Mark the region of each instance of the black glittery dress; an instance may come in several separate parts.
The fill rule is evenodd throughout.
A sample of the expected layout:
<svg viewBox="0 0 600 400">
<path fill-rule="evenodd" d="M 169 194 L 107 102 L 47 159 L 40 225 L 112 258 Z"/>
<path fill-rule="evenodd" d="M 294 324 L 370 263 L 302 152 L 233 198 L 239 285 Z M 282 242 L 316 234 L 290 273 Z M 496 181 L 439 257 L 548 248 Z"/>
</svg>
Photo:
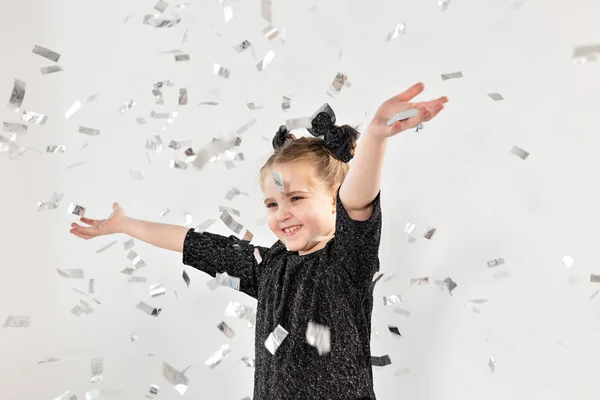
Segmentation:
<svg viewBox="0 0 600 400">
<path fill-rule="evenodd" d="M 255 344 L 255 371 L 253 400 L 286 400 L 299 399 L 340 400 L 375 399 L 370 352 L 371 320 L 373 304 L 373 275 L 379 268 L 378 252 L 380 241 L 382 220 L 379 193 L 374 202 L 374 211 L 367 221 L 353 221 L 342 206 L 338 191 L 335 237 L 321 250 L 302 256 L 288 250 L 280 240 L 270 248 L 249 245 L 240 247 L 240 240 L 233 236 L 227 237 L 206 232 L 199 234 L 190 229 L 184 241 L 183 263 L 215 276 L 219 271 L 240 278 L 240 290 L 257 300 Z M 320 356 L 315 348 L 307 344 L 306 333 L 309 321 L 330 327 L 331 352 Z M 264 345 L 265 341 L 278 324 L 290 332 L 273 356 Z M 255 247 L 259 250 L 263 261 L 259 264 L 254 255 Z"/>
</svg>

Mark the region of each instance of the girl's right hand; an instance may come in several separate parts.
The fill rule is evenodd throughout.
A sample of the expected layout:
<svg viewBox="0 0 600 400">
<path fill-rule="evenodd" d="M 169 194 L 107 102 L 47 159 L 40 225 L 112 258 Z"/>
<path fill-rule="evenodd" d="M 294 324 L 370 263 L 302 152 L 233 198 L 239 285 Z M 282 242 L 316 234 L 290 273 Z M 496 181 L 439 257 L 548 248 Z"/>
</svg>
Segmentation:
<svg viewBox="0 0 600 400">
<path fill-rule="evenodd" d="M 127 217 L 123 209 L 119 205 L 118 203 L 113 203 L 113 212 L 107 219 L 97 220 L 86 218 L 81 218 L 80 221 L 90 226 L 88 227 L 82 226 L 72 222 L 70 233 L 76 236 L 87 240 L 99 236 L 113 234 L 122 232 L 122 224 Z"/>
</svg>

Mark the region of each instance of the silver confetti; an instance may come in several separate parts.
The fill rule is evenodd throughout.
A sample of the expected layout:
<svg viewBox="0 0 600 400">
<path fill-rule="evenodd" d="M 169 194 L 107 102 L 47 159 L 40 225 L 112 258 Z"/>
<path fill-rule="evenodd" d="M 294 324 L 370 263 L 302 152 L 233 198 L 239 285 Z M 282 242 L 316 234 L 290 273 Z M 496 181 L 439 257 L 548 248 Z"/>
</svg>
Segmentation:
<svg viewBox="0 0 600 400">
<path fill-rule="evenodd" d="M 68 120 L 73 114 L 79 110 L 82 106 L 81 102 L 78 100 L 76 100 L 67 111 L 64 115 L 65 115 L 65 119 L 67 119 Z"/>
<path fill-rule="evenodd" d="M 338 95 L 341 91 L 341 90 L 347 82 L 348 78 L 344 73 L 338 72 L 336 76 L 327 91 L 326 94 L 332 97 L 334 97 Z"/>
<path fill-rule="evenodd" d="M 77 398 L 75 395 L 71 396 L 70 397 L 71 391 L 72 390 L 68 390 L 57 396 L 52 399 L 55 400 L 77 400 Z"/>
<path fill-rule="evenodd" d="M 144 173 L 140 171 L 130 171 L 130 176 L 135 180 L 143 180 L 144 178 Z"/>
<path fill-rule="evenodd" d="M 262 72 L 271 62 L 274 59 L 275 55 L 274 51 L 270 50 L 269 50 L 267 54 L 265 56 L 256 66 L 259 72 Z"/>
<path fill-rule="evenodd" d="M 175 61 L 178 62 L 186 61 L 190 61 L 190 57 L 189 54 L 176 54 L 175 57 Z"/>
<path fill-rule="evenodd" d="M 203 232 L 215 222 L 216 222 L 216 219 L 208 219 L 206 220 L 194 228 L 194 231 L 198 233 L 202 233 Z"/>
<path fill-rule="evenodd" d="M 192 216 L 189 212 L 183 212 L 184 217 L 185 221 L 185 226 L 187 227 L 191 227 L 193 221 Z"/>
<path fill-rule="evenodd" d="M 142 301 L 135 307 L 138 309 L 152 316 L 158 317 L 162 309 L 158 308 L 155 308 Z"/>
<path fill-rule="evenodd" d="M 96 253 L 101 253 L 107 250 L 111 247 L 117 244 L 119 242 L 116 240 L 114 240 L 96 251 Z"/>
<path fill-rule="evenodd" d="M 511 148 L 511 153 L 519 157 L 523 160 L 525 160 L 528 158 L 529 154 L 528 152 L 516 146 L 513 146 L 512 150 Z"/>
<path fill-rule="evenodd" d="M 226 194 L 225 198 L 230 201 L 235 197 L 242 193 L 235 187 L 234 187 Z"/>
<path fill-rule="evenodd" d="M 69 164 L 67 167 L 67 169 L 71 169 L 75 167 L 81 166 L 87 164 L 86 162 L 77 162 L 75 163 Z"/>
<path fill-rule="evenodd" d="M 85 100 L 89 103 L 94 101 L 98 98 L 98 94 L 93 94 L 91 95 Z"/>
<path fill-rule="evenodd" d="M 48 153 L 61 154 L 65 152 L 66 148 L 66 146 L 64 145 L 50 145 L 52 146 L 47 146 L 46 151 Z"/>
<path fill-rule="evenodd" d="M 47 121 L 48 117 L 46 115 L 28 110 L 23 110 L 21 117 L 24 121 L 35 124 L 40 125 L 45 125 Z"/>
<path fill-rule="evenodd" d="M 406 223 L 404 230 L 405 233 L 409 234 L 413 233 L 416 227 L 416 225 L 411 223 Z"/>
<path fill-rule="evenodd" d="M 581 46 L 574 48 L 573 52 L 572 59 L 573 64 L 581 64 L 598 61 L 600 60 L 600 43 L 595 45 Z"/>
<path fill-rule="evenodd" d="M 571 268 L 572 267 L 574 263 L 574 259 L 571 257 L 567 255 L 565 255 L 562 260 L 563 265 L 567 267 L 567 268 Z"/>
<path fill-rule="evenodd" d="M 226 308 L 225 313 L 226 316 L 235 318 L 240 319 L 246 319 L 246 320 L 250 319 L 253 313 L 253 309 L 245 306 L 237 302 L 229 302 Z"/>
<path fill-rule="evenodd" d="M 146 277 L 134 276 L 130 276 L 130 277 L 128 280 L 129 283 L 145 283 L 147 282 L 147 278 Z M 136 271 L 134 270 L 132 269 L 132 271 Z"/>
<path fill-rule="evenodd" d="M 387 121 L 387 125 L 390 126 L 394 124 L 396 122 L 404 120 L 419 115 L 419 110 L 417 109 L 411 109 L 395 114 L 391 119 Z"/>
<path fill-rule="evenodd" d="M 444 287 L 448 290 L 451 295 L 452 295 L 452 291 L 458 286 L 450 277 L 447 277 L 443 282 Z"/>
<path fill-rule="evenodd" d="M 242 357 L 242 359 L 240 361 L 241 364 L 249 368 L 254 368 L 255 366 L 255 360 L 249 357 Z"/>
<path fill-rule="evenodd" d="M 438 7 L 439 7 L 441 11 L 447 11 L 448 6 L 450 2 L 450 0 L 438 0 Z"/>
<path fill-rule="evenodd" d="M 24 328 L 29 327 L 31 318 L 28 316 L 9 316 L 5 321 L 4 325 L 3 326 L 4 328 L 11 327 L 15 327 Z"/>
<path fill-rule="evenodd" d="M 103 359 L 101 358 L 92 358 L 91 361 L 91 368 L 92 376 L 91 381 L 92 383 L 99 382 L 103 381 Z"/>
<path fill-rule="evenodd" d="M 424 285 L 429 284 L 429 278 L 427 277 L 423 277 L 425 278 L 414 278 L 410 279 L 410 284 L 414 286 L 415 285 Z"/>
<path fill-rule="evenodd" d="M 49 66 L 40 68 L 41 73 L 44 75 L 46 75 L 63 71 L 63 69 L 62 67 L 58 65 L 53 65 L 55 66 Z"/>
<path fill-rule="evenodd" d="M 232 7 L 228 4 L 227 5 L 227 0 L 218 0 L 221 4 L 225 22 L 226 23 L 230 22 L 233 17 L 233 11 Z"/>
<path fill-rule="evenodd" d="M 163 18 L 153 15 L 149 14 L 144 16 L 143 24 L 152 26 L 156 28 L 169 28 L 177 26 L 181 22 L 181 18 L 177 16 L 173 16 L 170 18 Z"/>
<path fill-rule="evenodd" d="M 222 322 L 218 324 L 217 327 L 225 336 L 231 339 L 235 336 L 235 332 L 224 322 Z"/>
<path fill-rule="evenodd" d="M 488 93 L 488 96 L 495 101 L 499 101 L 504 100 L 504 98 L 501 94 L 497 93 Z"/>
<path fill-rule="evenodd" d="M 124 105 L 119 109 L 120 113 L 123 113 L 129 110 L 136 105 L 136 102 L 133 100 L 129 100 L 124 103 Z"/>
<path fill-rule="evenodd" d="M 424 235 L 425 238 L 431 240 L 436 231 L 436 228 L 430 227 L 428 227 L 426 233 Z"/>
<path fill-rule="evenodd" d="M 281 325 L 277 325 L 275 329 L 268 337 L 265 342 L 265 345 L 269 352 L 274 355 L 288 334 L 288 331 L 284 329 Z"/>
<path fill-rule="evenodd" d="M 261 14 L 264 20 L 265 19 L 268 23 L 272 22 L 272 0 L 261 0 Z"/>
<path fill-rule="evenodd" d="M 160 135 L 156 134 L 154 140 L 148 139 L 147 139 L 145 148 L 157 154 L 161 153 L 163 149 L 163 144 Z"/>
<path fill-rule="evenodd" d="M 136 117 L 135 119 L 138 124 L 141 125 L 146 125 L 147 123 L 148 122 L 144 119 L 146 118 L 140 117 Z"/>
<path fill-rule="evenodd" d="M 251 102 L 252 103 L 247 103 L 247 108 L 250 110 L 255 111 L 253 110 L 258 110 L 262 109 L 262 106 L 257 106 L 255 103 Z"/>
<path fill-rule="evenodd" d="M 52 198 L 48 201 L 38 203 L 37 208 L 38 206 L 38 211 L 46 210 L 50 210 L 58 208 L 59 204 L 59 202 L 63 199 L 64 195 L 61 193 L 53 193 Z"/>
<path fill-rule="evenodd" d="M 282 174 L 278 172 L 273 172 L 273 176 L 276 186 L 280 192 L 284 193 L 285 191 L 284 182 Z"/>
<path fill-rule="evenodd" d="M 383 356 L 371 356 L 371 361 L 373 366 L 382 367 L 393 364 L 392 363 L 390 358 L 388 354 Z"/>
<path fill-rule="evenodd" d="M 166 291 L 162 284 L 158 283 L 154 283 L 156 284 L 150 285 L 149 289 L 149 293 L 151 297 L 156 297 L 162 295 L 163 295 L 167 292 Z"/>
<path fill-rule="evenodd" d="M 328 327 L 311 322 L 309 322 L 306 334 L 306 339 L 308 344 L 316 348 L 319 355 L 323 355 L 328 353 L 331 351 L 330 336 L 330 332 Z"/>
<path fill-rule="evenodd" d="M 466 303 L 466 307 L 474 313 L 479 315 L 480 311 L 480 309 L 476 306 L 479 305 L 484 304 L 488 302 L 490 300 L 484 299 L 475 299 Z"/>
<path fill-rule="evenodd" d="M 183 396 L 187 390 L 189 381 L 187 377 L 183 374 L 165 362 L 163 362 L 162 371 L 163 377 L 172 384 L 173 384 L 176 390 L 179 394 Z"/>
<path fill-rule="evenodd" d="M 406 25 L 404 22 L 400 22 L 402 23 L 397 24 L 393 31 L 389 33 L 386 39 L 388 42 L 395 39 L 401 35 L 407 34 L 406 33 Z"/>
<path fill-rule="evenodd" d="M 179 105 L 187 105 L 188 103 L 188 95 L 187 88 L 180 88 L 179 93 Z"/>
<path fill-rule="evenodd" d="M 32 51 L 35 54 L 43 57 L 48 59 L 49 60 L 54 62 L 58 62 L 61 56 L 60 54 L 48 49 L 38 45 L 35 45 Z"/>
<path fill-rule="evenodd" d="M 214 353 L 204 364 L 212 369 L 213 369 L 221 363 L 231 352 L 230 346 L 226 344 L 226 345 L 221 346 L 221 348 Z"/>
<path fill-rule="evenodd" d="M 186 284 L 187 288 L 189 289 L 190 282 L 190 278 L 186 271 L 184 270 L 182 275 L 183 279 Z"/>
<path fill-rule="evenodd" d="M 76 215 L 80 217 L 84 217 L 85 213 L 85 208 L 81 206 L 71 203 L 70 203 L 67 209 L 67 213 L 70 214 Z"/>
<path fill-rule="evenodd" d="M 132 342 L 132 343 L 136 341 L 140 340 L 140 335 L 137 333 L 133 333 L 135 334 L 130 335 L 130 342 Z"/>
<path fill-rule="evenodd" d="M 237 234 L 239 234 L 243 226 L 239 223 L 233 219 L 233 218 L 227 210 L 226 210 L 221 214 L 220 218 L 231 230 Z"/>
<path fill-rule="evenodd" d="M 267 40 L 272 40 L 278 36 L 279 32 L 275 26 L 274 28 L 274 26 L 270 24 L 262 30 L 263 35 L 264 35 Z"/>
<path fill-rule="evenodd" d="M 158 113 L 154 111 L 151 111 L 151 118 L 156 119 L 168 119 L 167 124 L 171 124 L 178 115 L 178 113 L 177 112 L 165 113 Z"/>
<path fill-rule="evenodd" d="M 124 251 L 128 251 L 129 250 L 135 246 L 135 242 L 133 238 L 131 238 L 123 242 L 123 245 Z"/>
<path fill-rule="evenodd" d="M 383 297 L 384 306 L 393 305 L 397 305 L 402 303 L 401 296 L 399 295 L 389 295 Z"/>
<path fill-rule="evenodd" d="M 244 40 L 239 44 L 235 46 L 234 47 L 235 51 L 239 53 L 243 52 L 249 48 L 251 47 L 251 43 L 247 40 Z"/>
<path fill-rule="evenodd" d="M 138 269 L 146 266 L 147 265 L 143 259 L 135 252 L 131 250 L 130 250 L 127 256 L 128 259 L 132 261 L 134 268 Z"/>
<path fill-rule="evenodd" d="M 159 390 L 159 386 L 155 385 L 150 385 L 149 393 L 148 393 L 146 397 L 152 399 L 157 395 Z"/>
<path fill-rule="evenodd" d="M 63 270 L 57 269 L 58 274 L 63 277 L 73 279 L 83 279 L 84 277 L 84 273 L 82 269 L 69 269 Z"/>
<path fill-rule="evenodd" d="M 160 217 L 164 217 L 168 215 L 170 213 L 170 209 L 167 207 L 166 207 L 161 211 L 160 216 Z"/>
<path fill-rule="evenodd" d="M 231 71 L 218 64 L 219 63 L 214 63 L 213 68 L 213 73 L 218 75 L 224 78 L 229 78 L 230 72 Z"/>
<path fill-rule="evenodd" d="M 89 279 L 88 293 L 90 294 L 94 294 L 95 292 L 94 286 L 95 282 L 95 279 L 91 278 L 93 279 Z"/>
<path fill-rule="evenodd" d="M 80 304 L 83 311 L 87 314 L 93 313 L 93 309 L 90 305 L 89 303 L 82 299 L 80 299 Z"/>
<path fill-rule="evenodd" d="M 450 73 L 442 74 L 441 76 L 444 81 L 446 80 L 462 78 L 463 76 L 462 72 L 452 72 L 454 73 Z"/>
<path fill-rule="evenodd" d="M 526 0 L 516 0 L 515 2 L 511 4 L 510 9 L 518 9 L 524 5 L 525 1 Z"/>
<path fill-rule="evenodd" d="M 159 0 L 154 7 L 154 9 L 161 13 L 164 13 L 168 7 L 169 5 L 168 3 L 162 0 Z"/>
<path fill-rule="evenodd" d="M 60 361 L 61 360 L 53 357 L 50 357 L 38 362 L 37 364 L 49 363 L 56 362 Z"/>
<path fill-rule="evenodd" d="M 26 152 L 25 148 L 17 144 L 12 140 L 10 140 L 0 135 L 0 154 L 5 153 L 9 159 L 15 159 L 21 156 Z"/>
<path fill-rule="evenodd" d="M 70 312 L 77 317 L 81 316 L 84 312 L 85 310 L 79 305 L 75 305 L 71 311 Z"/>
<path fill-rule="evenodd" d="M 11 91 L 11 96 L 9 100 L 8 107 L 16 112 L 20 110 L 25 95 L 26 89 L 26 83 L 16 78 L 15 77 L 12 93 Z"/>
<path fill-rule="evenodd" d="M 401 376 L 408 375 L 410 373 L 410 369 L 405 367 L 397 370 L 394 374 L 396 376 Z"/>
<path fill-rule="evenodd" d="M 590 302 L 596 297 L 597 297 L 600 292 L 600 289 L 598 289 L 590 296 L 589 301 Z"/>
<path fill-rule="evenodd" d="M 506 261 L 502 258 L 498 258 L 486 262 L 489 268 L 495 267 L 501 265 L 503 265 L 505 262 Z"/>
<path fill-rule="evenodd" d="M 237 129 L 236 130 L 236 134 L 240 135 L 249 129 L 257 123 L 256 119 L 254 118 L 245 123 Z M 241 138 L 236 138 L 236 142 L 235 145 L 239 146 L 241 142 Z"/>
<path fill-rule="evenodd" d="M 26 134 L 28 131 L 28 127 L 26 124 L 3 121 L 3 132 L 6 132 L 20 134 Z"/>
<path fill-rule="evenodd" d="M 488 362 L 488 365 L 491 371 L 494 372 L 495 372 L 496 366 L 496 362 L 494 358 L 492 357 L 491 356 Z"/>
<path fill-rule="evenodd" d="M 592 274 L 590 276 L 590 282 L 593 283 L 600 283 L 600 275 L 596 275 Z"/>
<path fill-rule="evenodd" d="M 415 132 L 417 132 L 417 133 L 421 131 L 424 127 L 425 126 L 421 123 L 415 128 Z"/>
<path fill-rule="evenodd" d="M 281 107 L 282 111 L 286 111 L 290 109 L 291 105 L 291 97 L 285 96 L 283 96 L 282 99 L 281 103 Z"/>
<path fill-rule="evenodd" d="M 201 102 L 196 105 L 197 106 L 203 105 L 216 106 L 220 103 L 212 101 L 207 101 L 205 102 Z"/>
<path fill-rule="evenodd" d="M 83 126 L 79 126 L 79 133 L 80 133 L 92 136 L 96 136 L 100 134 L 100 130 L 95 129 Z"/>
<path fill-rule="evenodd" d="M 396 313 L 399 314 L 405 317 L 409 317 L 411 313 L 410 312 L 410 311 L 404 309 L 399 307 L 395 307 L 393 310 L 395 314 Z"/>
</svg>

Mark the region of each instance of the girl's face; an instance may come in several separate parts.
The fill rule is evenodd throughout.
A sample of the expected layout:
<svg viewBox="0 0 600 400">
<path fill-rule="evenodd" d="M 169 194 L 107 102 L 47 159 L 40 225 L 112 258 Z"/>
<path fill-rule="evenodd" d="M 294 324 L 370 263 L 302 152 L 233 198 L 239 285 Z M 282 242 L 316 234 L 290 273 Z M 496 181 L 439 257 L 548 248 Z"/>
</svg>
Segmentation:
<svg viewBox="0 0 600 400">
<path fill-rule="evenodd" d="M 336 192 L 330 192 L 311 178 L 316 176 L 313 167 L 303 164 L 296 163 L 284 165 L 274 165 L 263 183 L 265 198 L 264 202 L 268 210 L 268 226 L 290 251 L 298 251 L 300 255 L 308 254 L 323 248 L 335 232 Z M 285 191 L 280 191 L 277 186 L 273 177 L 273 171 L 281 174 L 283 178 Z"/>
</svg>

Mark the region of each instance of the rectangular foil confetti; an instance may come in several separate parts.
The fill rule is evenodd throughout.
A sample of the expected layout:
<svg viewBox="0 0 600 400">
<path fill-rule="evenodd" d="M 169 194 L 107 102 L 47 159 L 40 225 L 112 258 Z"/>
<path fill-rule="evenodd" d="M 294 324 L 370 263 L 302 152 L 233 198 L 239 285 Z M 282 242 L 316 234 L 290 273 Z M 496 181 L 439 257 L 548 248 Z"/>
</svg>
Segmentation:
<svg viewBox="0 0 600 400">
<path fill-rule="evenodd" d="M 101 358 L 92 358 L 91 361 L 91 370 L 92 374 L 91 383 L 99 382 L 103 381 L 103 359 Z"/>
<path fill-rule="evenodd" d="M 95 129 L 83 126 L 79 126 L 78 132 L 84 134 L 92 136 L 96 136 L 100 134 L 100 130 Z"/>
<path fill-rule="evenodd" d="M 167 292 L 166 291 L 162 284 L 158 283 L 154 283 L 156 284 L 150 285 L 149 289 L 149 293 L 151 297 L 156 297 L 162 295 L 163 295 Z"/>
<path fill-rule="evenodd" d="M 184 270 L 182 275 L 183 279 L 186 284 L 187 288 L 189 289 L 190 282 L 190 278 L 186 271 Z"/>
<path fill-rule="evenodd" d="M 135 242 L 133 238 L 131 238 L 123 242 L 123 247 L 124 251 L 128 251 L 129 250 L 135 246 Z"/>
<path fill-rule="evenodd" d="M 53 51 L 41 46 L 37 45 L 35 45 L 32 51 L 35 54 L 43 57 L 49 60 L 54 62 L 58 62 L 61 56 L 59 53 Z"/>
<path fill-rule="evenodd" d="M 203 232 L 215 222 L 216 222 L 216 219 L 208 219 L 206 220 L 194 228 L 194 231 L 198 233 L 202 233 Z"/>
<path fill-rule="evenodd" d="M 15 78 L 14 80 L 13 89 L 9 100 L 8 107 L 16 112 L 20 110 L 25 95 L 26 89 L 26 83 L 19 79 Z"/>
<path fill-rule="evenodd" d="M 397 305 L 402 303 L 401 296 L 399 295 L 387 295 L 389 296 L 384 296 L 383 299 L 384 306 L 393 305 Z"/>
<path fill-rule="evenodd" d="M 13 133 L 20 134 L 26 134 L 28 131 L 28 127 L 26 124 L 3 121 L 3 132 Z"/>
<path fill-rule="evenodd" d="M 153 316 L 158 317 L 162 309 L 153 307 L 142 301 L 135 307 L 138 309 L 144 312 L 149 315 Z"/>
<path fill-rule="evenodd" d="M 406 25 L 404 22 L 397 24 L 393 31 L 387 35 L 386 41 L 391 41 L 402 35 L 406 34 Z"/>
<path fill-rule="evenodd" d="M 463 76 L 462 72 L 452 72 L 454 73 L 450 73 L 442 74 L 441 76 L 444 81 L 446 80 L 462 78 Z"/>
<path fill-rule="evenodd" d="M 525 160 L 528 158 L 529 154 L 528 152 L 516 146 L 513 146 L 512 150 L 511 148 L 511 153 L 519 157 L 523 160 Z"/>
<path fill-rule="evenodd" d="M 84 312 L 85 310 L 79 305 L 75 305 L 71 310 L 70 312 L 77 317 L 81 316 Z"/>
<path fill-rule="evenodd" d="M 241 224 L 234 220 L 227 210 L 226 210 L 221 214 L 220 218 L 228 227 L 230 229 L 238 235 L 241 231 L 243 227 Z"/>
<path fill-rule="evenodd" d="M 486 262 L 489 268 L 495 267 L 501 265 L 503 265 L 505 262 L 506 261 L 502 258 L 498 258 Z"/>
<path fill-rule="evenodd" d="M 52 146 L 47 146 L 46 151 L 47 153 L 60 154 L 64 153 L 66 150 L 66 146 L 64 145 L 50 145 Z"/>
<path fill-rule="evenodd" d="M 265 20 L 270 23 L 272 22 L 272 0 L 261 0 L 261 14 L 264 20 Z"/>
<path fill-rule="evenodd" d="M 85 215 L 85 208 L 81 206 L 71 203 L 70 203 L 67 209 L 67 213 L 70 214 L 72 214 L 80 217 L 84 217 Z"/>
<path fill-rule="evenodd" d="M 257 71 L 261 72 L 266 69 L 273 59 L 274 59 L 275 55 L 274 51 L 270 50 L 268 52 L 262 60 L 257 64 L 256 65 Z"/>
<path fill-rule="evenodd" d="M 175 57 L 175 61 L 178 62 L 190 61 L 190 55 L 188 54 L 176 54 Z"/>
<path fill-rule="evenodd" d="M 170 5 L 166 2 L 162 0 L 159 0 L 154 7 L 154 9 L 161 13 L 164 13 L 169 6 Z"/>
<path fill-rule="evenodd" d="M 496 362 L 494 358 L 492 357 L 491 356 L 488 362 L 488 365 L 491 371 L 494 372 L 495 372 L 496 366 Z"/>
<path fill-rule="evenodd" d="M 572 62 L 575 64 L 581 64 L 598 61 L 600 60 L 600 44 L 594 45 L 580 46 L 573 49 Z"/>
<path fill-rule="evenodd" d="M 189 381 L 187 377 L 183 374 L 167 363 L 163 361 L 162 370 L 162 374 L 165 379 L 174 385 L 175 389 L 179 394 L 183 396 L 187 390 Z"/>
<path fill-rule="evenodd" d="M 229 302 L 226 308 L 225 313 L 226 316 L 235 318 L 240 319 L 248 319 L 251 315 L 253 313 L 253 309 L 245 306 L 237 302 Z"/>
<path fill-rule="evenodd" d="M 23 110 L 21 117 L 24 121 L 35 124 L 40 125 L 45 125 L 48 119 L 46 115 L 28 110 Z"/>
<path fill-rule="evenodd" d="M 119 111 L 121 112 L 119 113 L 123 113 L 129 110 L 135 106 L 136 105 L 136 101 L 134 100 L 128 100 L 122 105 Z"/>
<path fill-rule="evenodd" d="M 10 327 L 14 327 L 23 328 L 29 327 L 31 318 L 28 316 L 8 316 L 3 325 L 4 328 Z"/>
<path fill-rule="evenodd" d="M 267 40 L 272 40 L 276 38 L 278 36 L 279 32 L 276 27 L 275 27 L 271 24 L 270 24 L 262 30 L 263 35 L 264 35 Z"/>
<path fill-rule="evenodd" d="M 590 277 L 590 282 L 593 283 L 600 283 L 600 275 L 591 274 Z"/>
<path fill-rule="evenodd" d="M 495 101 L 499 101 L 504 100 L 504 97 L 499 93 L 488 93 L 488 95 L 491 99 Z"/>
<path fill-rule="evenodd" d="M 231 71 L 218 64 L 219 63 L 214 63 L 213 66 L 213 73 L 218 75 L 224 78 L 229 78 L 230 72 Z"/>
<path fill-rule="evenodd" d="M 392 364 L 391 360 L 388 354 L 383 356 L 371 356 L 371 360 L 372 366 L 383 367 Z"/>
<path fill-rule="evenodd" d="M 95 282 L 95 279 L 91 278 L 93 279 L 89 279 L 88 292 L 90 294 L 94 294 L 95 292 L 94 286 Z"/>
<path fill-rule="evenodd" d="M 394 124 L 396 122 L 404 120 L 413 117 L 417 116 L 419 114 L 419 110 L 417 109 L 411 109 L 395 114 L 391 119 L 387 121 L 387 125 L 390 126 Z"/>
<path fill-rule="evenodd" d="M 273 172 L 273 176 L 276 186 L 281 193 L 285 192 L 284 182 L 282 174 L 278 172 Z"/>
<path fill-rule="evenodd" d="M 423 277 L 425 278 L 414 278 L 410 279 L 410 284 L 414 286 L 417 285 L 425 285 L 429 284 L 429 278 L 427 277 Z"/>
<path fill-rule="evenodd" d="M 217 327 L 225 336 L 231 339 L 235 336 L 235 332 L 224 322 L 222 322 L 218 324 Z"/>
<path fill-rule="evenodd" d="M 388 327 L 389 331 L 393 334 L 399 337 L 403 337 L 402 336 L 398 328 L 399 327 L 389 326 Z"/>
<path fill-rule="evenodd" d="M 111 247 L 117 244 L 119 242 L 116 240 L 114 240 L 96 251 L 96 253 L 101 253 L 107 250 Z"/>
<path fill-rule="evenodd" d="M 226 345 L 221 346 L 221 348 L 214 353 L 205 363 L 205 365 L 212 369 L 213 369 L 221 363 L 231 352 L 230 346 L 226 344 Z"/>
<path fill-rule="evenodd" d="M 275 355 L 277 350 L 288 335 L 288 331 L 284 329 L 281 325 L 277 325 L 275 329 L 268 337 L 265 342 L 265 345 L 271 354 Z"/>
<path fill-rule="evenodd" d="M 158 394 L 159 390 L 159 386 L 155 385 L 150 385 L 149 394 L 148 392 L 147 397 L 152 399 Z"/>
<path fill-rule="evenodd" d="M 255 366 L 255 360 L 249 357 L 242 357 L 240 361 L 241 364 L 249 368 L 254 368 Z"/>
<path fill-rule="evenodd" d="M 313 347 L 317 349 L 319 355 L 323 355 L 328 353 L 331 351 L 330 336 L 330 331 L 328 327 L 323 325 L 317 324 L 309 321 L 306 335 L 306 339 L 308 344 Z"/>
<path fill-rule="evenodd" d="M 436 231 L 436 228 L 430 227 L 428 227 L 428 228 L 425 234 L 424 233 L 424 238 L 431 240 Z"/>
<path fill-rule="evenodd" d="M 179 105 L 187 105 L 188 103 L 188 95 L 187 88 L 180 88 L 179 93 L 179 101 L 178 99 Z"/>
<path fill-rule="evenodd" d="M 137 269 L 144 267 L 147 265 L 143 259 L 134 251 L 130 250 L 127 256 L 128 259 L 132 261 L 133 267 Z"/>
<path fill-rule="evenodd" d="M 348 79 L 348 77 L 344 74 L 340 72 L 338 72 L 335 77 L 333 81 L 327 91 L 326 94 L 332 96 L 330 97 L 334 97 L 338 95 L 341 91 L 345 84 Z"/>
<path fill-rule="evenodd" d="M 63 270 L 57 269 L 58 274 L 63 277 L 73 279 L 84 279 L 84 273 L 82 269 L 69 269 Z"/>
<path fill-rule="evenodd" d="M 63 69 L 62 67 L 58 65 L 53 65 L 55 66 L 49 66 L 40 68 L 41 73 L 44 75 L 46 75 L 63 71 Z"/>
<path fill-rule="evenodd" d="M 291 97 L 287 96 L 283 96 L 282 99 L 281 103 L 281 107 L 282 111 L 286 111 L 290 109 L 291 107 Z"/>
<path fill-rule="evenodd" d="M 162 18 L 149 14 L 144 16 L 143 21 L 143 25 L 149 25 L 156 28 L 169 28 L 177 26 L 181 22 L 181 18 L 177 16 L 173 16 L 170 18 Z"/>
<path fill-rule="evenodd" d="M 129 283 L 145 283 L 147 282 L 147 278 L 146 277 L 136 276 L 130 276 L 130 278 L 128 280 Z"/>
<path fill-rule="evenodd" d="M 82 106 L 81 102 L 78 100 L 76 100 L 67 111 L 64 115 L 67 120 L 72 116 L 74 115 L 74 113 L 78 111 Z"/>
<path fill-rule="evenodd" d="M 236 52 L 240 53 L 245 51 L 246 50 L 251 47 L 251 43 L 247 40 L 244 40 L 239 44 L 235 46 L 233 46 L 236 51 Z"/>
</svg>

